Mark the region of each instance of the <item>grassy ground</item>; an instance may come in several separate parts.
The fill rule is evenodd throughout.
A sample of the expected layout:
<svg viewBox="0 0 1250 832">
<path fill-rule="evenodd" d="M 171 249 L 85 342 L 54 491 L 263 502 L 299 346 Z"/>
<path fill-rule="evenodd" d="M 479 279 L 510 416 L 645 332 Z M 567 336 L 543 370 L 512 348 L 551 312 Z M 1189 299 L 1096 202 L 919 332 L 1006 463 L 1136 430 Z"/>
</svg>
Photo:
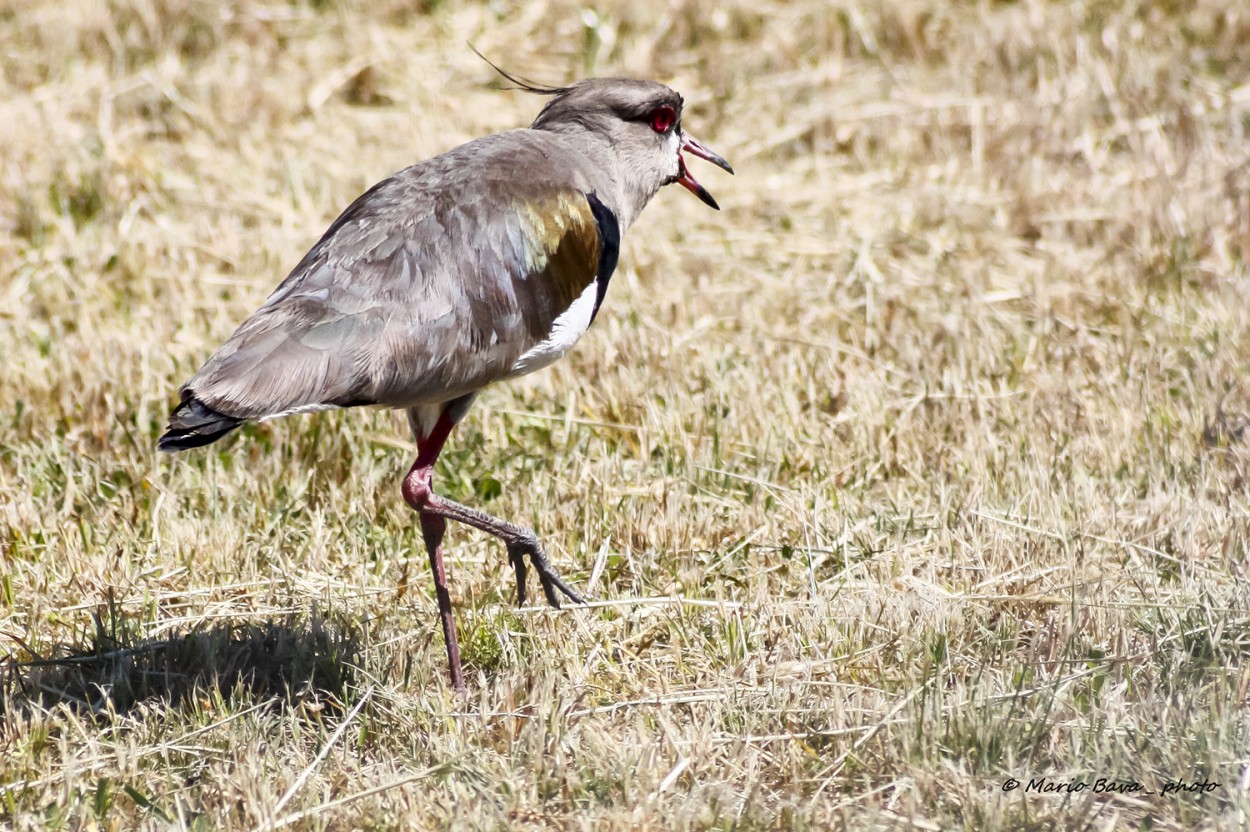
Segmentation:
<svg viewBox="0 0 1250 832">
<path fill-rule="evenodd" d="M 692 2 L 516 3 L 29 0 L 0 10 L 0 640 L 0 825 L 20 829 L 683 828 L 1244 828 L 1249 810 L 1250 380 L 1250 10 L 1243 3 L 983 2 Z M 734 162 L 738 177 L 698 169 L 725 209 L 717 215 L 677 188 L 662 192 L 628 237 L 604 312 L 571 359 L 483 396 L 439 465 L 444 491 L 539 529 L 563 573 L 602 602 L 589 610 L 516 609 L 501 547 L 460 526 L 449 533 L 453 590 L 471 686 L 467 702 L 450 692 L 425 555 L 397 485 L 414 451 L 397 416 L 361 411 L 284 419 L 202 452 L 167 458 L 153 449 L 176 390 L 358 192 L 386 174 L 478 135 L 529 123 L 540 101 L 499 86 L 465 41 L 513 71 L 547 82 L 618 73 L 667 80 L 688 99 L 687 128 Z M 1175 780 L 1218 783 L 1204 792 L 1161 792 Z M 1099 777 L 1143 790 L 1094 793 Z M 1043 793 L 1035 778 L 1090 787 Z"/>
</svg>

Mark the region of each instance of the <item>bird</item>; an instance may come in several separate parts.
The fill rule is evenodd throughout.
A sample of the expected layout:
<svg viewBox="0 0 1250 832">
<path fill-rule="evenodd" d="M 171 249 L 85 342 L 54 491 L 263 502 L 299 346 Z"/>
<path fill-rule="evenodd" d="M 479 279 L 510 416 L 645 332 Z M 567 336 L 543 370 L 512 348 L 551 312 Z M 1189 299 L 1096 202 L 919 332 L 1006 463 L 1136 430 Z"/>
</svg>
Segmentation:
<svg viewBox="0 0 1250 832">
<path fill-rule="evenodd" d="M 453 688 L 463 695 L 465 687 L 442 549 L 447 520 L 474 527 L 501 540 L 515 574 L 518 605 L 525 605 L 527 570 L 532 564 L 549 605 L 559 609 L 561 595 L 579 605 L 586 600 L 557 575 L 534 531 L 446 498 L 434 491 L 434 465 L 450 434 L 484 387 L 542 369 L 564 355 L 594 322 L 616 268 L 622 237 L 661 188 L 676 182 L 715 210 L 720 206 L 687 168 L 686 155 L 701 158 L 732 174 L 732 166 L 684 129 L 682 96 L 663 83 L 631 78 L 587 78 L 565 86 L 537 85 L 498 70 L 520 89 L 547 97 L 532 125 L 479 138 L 402 170 L 369 188 L 343 211 L 282 282 L 183 386 L 158 446 L 164 452 L 182 451 L 218 441 L 245 423 L 316 411 L 371 406 L 404 410 L 418 449 L 401 484 L 402 497 L 417 514 L 429 558 Z"/>
</svg>

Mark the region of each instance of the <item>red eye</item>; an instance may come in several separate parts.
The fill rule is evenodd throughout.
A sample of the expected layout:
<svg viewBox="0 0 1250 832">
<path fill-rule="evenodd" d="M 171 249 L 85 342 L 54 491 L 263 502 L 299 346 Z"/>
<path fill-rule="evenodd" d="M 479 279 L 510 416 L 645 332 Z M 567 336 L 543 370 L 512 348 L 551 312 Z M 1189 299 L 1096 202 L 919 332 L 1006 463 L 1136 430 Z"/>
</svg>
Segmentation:
<svg viewBox="0 0 1250 832">
<path fill-rule="evenodd" d="M 653 110 L 650 116 L 652 129 L 658 133 L 665 133 L 669 131 L 675 123 L 676 117 L 674 108 L 668 105 L 663 105 Z"/>
</svg>

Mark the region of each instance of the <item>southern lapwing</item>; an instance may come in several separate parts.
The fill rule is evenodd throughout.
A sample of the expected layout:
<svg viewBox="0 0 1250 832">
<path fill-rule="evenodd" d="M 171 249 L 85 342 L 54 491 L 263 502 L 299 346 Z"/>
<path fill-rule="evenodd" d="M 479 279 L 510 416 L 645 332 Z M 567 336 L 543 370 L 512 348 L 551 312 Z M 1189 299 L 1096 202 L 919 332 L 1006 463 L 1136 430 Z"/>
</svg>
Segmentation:
<svg viewBox="0 0 1250 832">
<path fill-rule="evenodd" d="M 660 83 L 614 78 L 585 80 L 563 88 L 520 86 L 551 97 L 530 127 L 483 137 L 399 172 L 366 191 L 340 215 L 282 283 L 186 384 L 158 447 L 174 452 L 215 442 L 244 423 L 296 413 L 371 405 L 405 409 L 418 447 L 417 458 L 401 484 L 404 499 L 418 513 L 431 564 L 453 686 L 463 692 L 464 684 L 440 544 L 449 518 L 501 538 L 516 574 L 518 603 L 525 603 L 526 557 L 533 564 L 548 602 L 559 608 L 559 593 L 580 604 L 585 601 L 557 576 L 534 532 L 437 495 L 431 482 L 435 462 L 449 434 L 484 386 L 546 367 L 571 348 L 595 319 L 617 262 L 621 237 L 662 186 L 677 182 L 715 209 L 716 201 L 689 173 L 682 153 L 703 158 L 731 173 L 730 164 L 682 130 L 682 96 Z"/>
</svg>

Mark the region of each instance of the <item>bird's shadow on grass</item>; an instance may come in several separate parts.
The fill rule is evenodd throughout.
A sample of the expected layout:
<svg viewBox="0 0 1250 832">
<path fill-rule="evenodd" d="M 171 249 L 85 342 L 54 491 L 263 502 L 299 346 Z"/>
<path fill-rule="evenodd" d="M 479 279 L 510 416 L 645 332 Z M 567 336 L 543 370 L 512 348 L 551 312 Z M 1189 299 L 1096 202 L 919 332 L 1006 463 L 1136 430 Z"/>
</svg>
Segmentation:
<svg viewBox="0 0 1250 832">
<path fill-rule="evenodd" d="M 190 698 L 271 700 L 277 707 L 313 699 L 336 710 L 352 698 L 361 647 L 361 634 L 356 626 L 313 614 L 263 622 L 230 622 L 192 628 L 157 640 L 131 637 L 136 627 L 110 606 L 94 616 L 94 628 L 71 642 L 37 650 L 15 638 L 19 649 L 0 664 L 0 720 L 36 709 L 67 707 L 81 714 L 102 717 L 129 714 L 145 706 L 181 707 Z"/>
</svg>

